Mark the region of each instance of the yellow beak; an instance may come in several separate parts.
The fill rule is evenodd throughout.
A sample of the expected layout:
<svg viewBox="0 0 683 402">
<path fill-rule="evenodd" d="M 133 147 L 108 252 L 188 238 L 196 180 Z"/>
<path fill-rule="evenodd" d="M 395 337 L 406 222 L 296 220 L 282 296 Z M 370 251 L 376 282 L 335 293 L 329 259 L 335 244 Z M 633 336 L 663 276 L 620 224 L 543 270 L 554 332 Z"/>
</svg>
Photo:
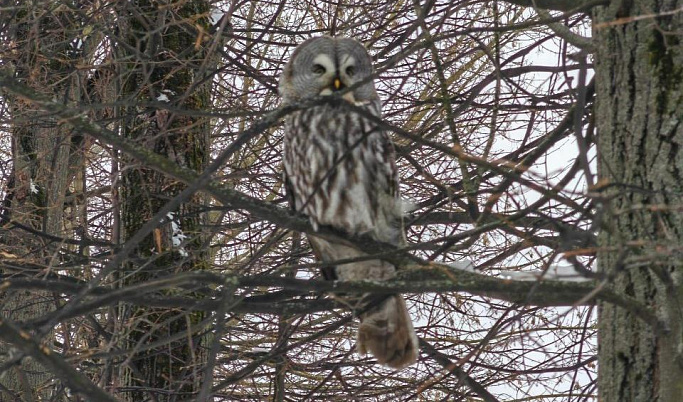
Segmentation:
<svg viewBox="0 0 683 402">
<path fill-rule="evenodd" d="M 335 88 L 335 90 L 339 90 L 341 86 L 341 82 L 339 78 L 335 78 L 333 83 Z"/>
</svg>

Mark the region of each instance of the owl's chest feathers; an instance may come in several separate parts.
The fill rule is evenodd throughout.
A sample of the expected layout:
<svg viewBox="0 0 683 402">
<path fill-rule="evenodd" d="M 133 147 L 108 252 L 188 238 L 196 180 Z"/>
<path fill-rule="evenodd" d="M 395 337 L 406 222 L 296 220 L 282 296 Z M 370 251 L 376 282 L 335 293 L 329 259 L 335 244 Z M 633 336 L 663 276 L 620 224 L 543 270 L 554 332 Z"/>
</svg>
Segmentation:
<svg viewBox="0 0 683 402">
<path fill-rule="evenodd" d="M 387 159 L 387 137 L 369 121 L 354 113 L 324 106 L 297 112 L 287 120 L 284 161 L 286 171 L 294 188 L 296 209 L 308 215 L 314 225 L 330 225 L 352 233 L 379 232 L 379 238 L 386 238 L 382 233 L 394 232 L 387 227 L 393 225 L 396 199 L 393 193 L 395 179 L 387 166 L 394 162 Z"/>
</svg>

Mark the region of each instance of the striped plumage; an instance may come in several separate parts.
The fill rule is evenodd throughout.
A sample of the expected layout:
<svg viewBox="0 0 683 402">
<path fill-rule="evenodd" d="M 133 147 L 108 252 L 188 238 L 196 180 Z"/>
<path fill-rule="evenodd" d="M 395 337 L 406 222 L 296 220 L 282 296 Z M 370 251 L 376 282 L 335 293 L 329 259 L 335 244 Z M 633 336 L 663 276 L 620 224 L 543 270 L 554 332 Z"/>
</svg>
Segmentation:
<svg viewBox="0 0 683 402">
<path fill-rule="evenodd" d="M 373 123 L 338 102 L 330 102 L 297 111 L 286 117 L 283 160 L 286 177 L 295 209 L 307 215 L 314 227 L 328 225 L 352 234 L 368 234 L 377 240 L 397 245 L 403 242 L 402 203 L 398 193 L 398 180 L 393 147 L 387 134 Z M 323 37 L 307 41 L 296 49 L 280 80 L 280 89 L 284 103 L 292 103 L 312 96 L 328 95 L 351 86 L 372 74 L 370 59 L 362 45 L 353 40 Z M 397 369 L 413 363 L 417 357 L 418 345 L 411 321 L 402 296 L 392 295 L 378 305 L 369 308 L 358 298 L 352 298 L 355 308 L 362 311 L 357 346 L 360 353 L 371 352 L 380 363 Z M 395 276 L 395 267 L 389 263 L 378 259 L 336 265 L 333 269 L 324 271 L 326 279 L 351 280 L 386 280 Z M 317 257 L 327 262 L 365 256 L 363 252 L 349 246 L 308 236 Z M 372 81 L 368 81 L 344 95 L 344 99 L 376 116 L 380 115 L 381 105 Z"/>
</svg>

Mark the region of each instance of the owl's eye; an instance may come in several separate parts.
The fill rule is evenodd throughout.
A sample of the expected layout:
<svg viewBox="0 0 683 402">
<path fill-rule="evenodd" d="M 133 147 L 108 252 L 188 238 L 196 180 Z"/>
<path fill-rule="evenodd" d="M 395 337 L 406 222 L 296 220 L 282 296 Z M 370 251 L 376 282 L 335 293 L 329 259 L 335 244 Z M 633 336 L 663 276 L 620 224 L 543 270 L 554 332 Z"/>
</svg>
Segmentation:
<svg viewBox="0 0 683 402">
<path fill-rule="evenodd" d="M 325 73 L 326 71 L 325 67 L 319 64 L 314 64 L 311 69 L 311 72 L 317 75 L 321 75 Z"/>
<path fill-rule="evenodd" d="M 348 66 L 345 71 L 347 76 L 352 77 L 355 75 L 355 70 L 354 66 Z"/>
</svg>

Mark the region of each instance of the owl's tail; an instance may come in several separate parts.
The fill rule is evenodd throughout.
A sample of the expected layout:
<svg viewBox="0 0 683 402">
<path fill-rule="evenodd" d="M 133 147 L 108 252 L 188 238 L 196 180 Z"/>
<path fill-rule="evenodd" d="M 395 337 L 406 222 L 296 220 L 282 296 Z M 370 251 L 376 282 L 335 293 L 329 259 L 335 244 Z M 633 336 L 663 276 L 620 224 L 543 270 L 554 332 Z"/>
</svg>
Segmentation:
<svg viewBox="0 0 683 402">
<path fill-rule="evenodd" d="M 362 314 L 360 318 L 361 323 L 357 334 L 357 347 L 360 354 L 365 354 L 369 352 L 376 358 L 378 362 L 394 369 L 398 369 L 408 366 L 416 361 L 418 354 L 418 341 L 404 300 L 401 295 L 392 295 L 379 305 Z"/>
</svg>

